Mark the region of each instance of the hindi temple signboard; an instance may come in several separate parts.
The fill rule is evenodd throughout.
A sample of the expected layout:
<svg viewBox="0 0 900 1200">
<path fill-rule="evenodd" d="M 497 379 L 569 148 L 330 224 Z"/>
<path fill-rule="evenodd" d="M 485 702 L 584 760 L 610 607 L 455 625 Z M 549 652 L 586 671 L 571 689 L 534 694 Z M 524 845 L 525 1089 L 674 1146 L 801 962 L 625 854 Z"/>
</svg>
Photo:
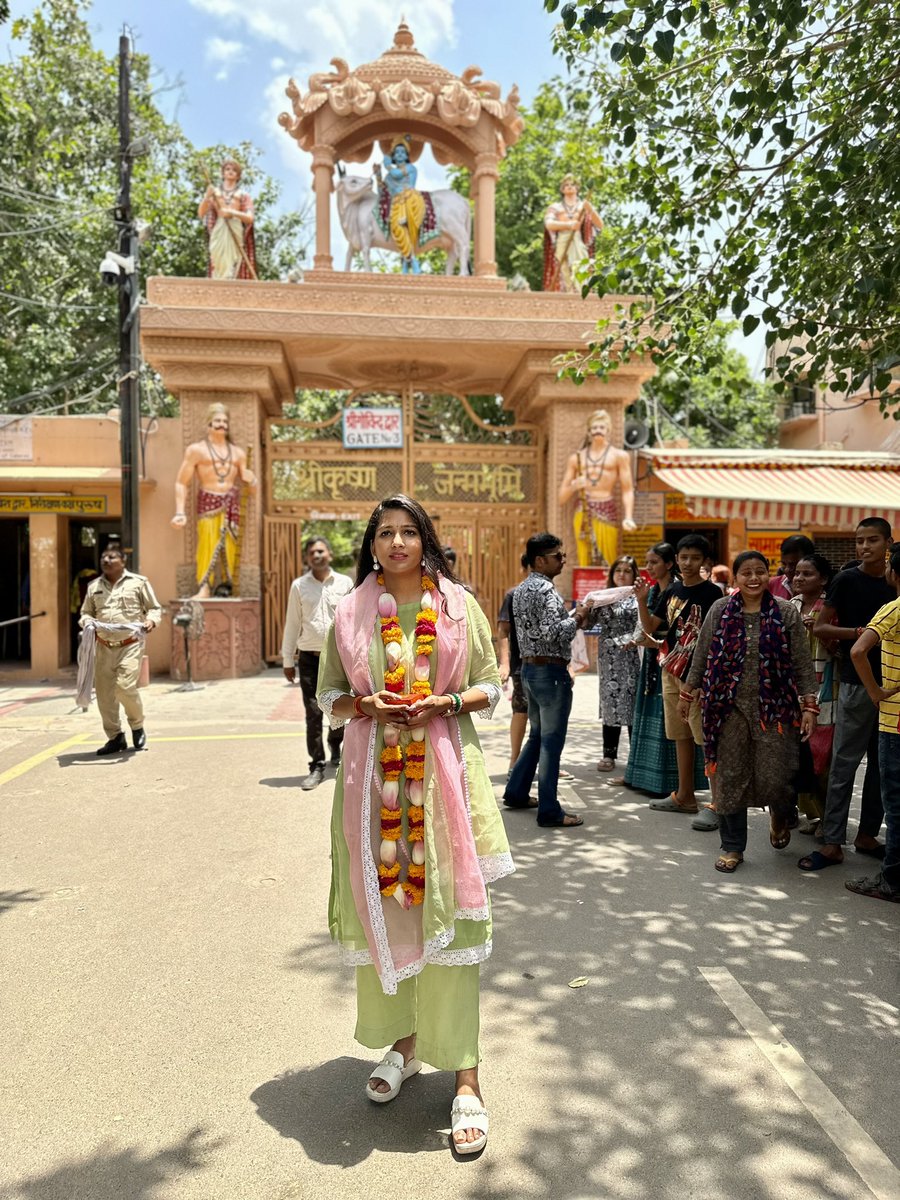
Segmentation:
<svg viewBox="0 0 900 1200">
<path fill-rule="evenodd" d="M 49 513 L 76 515 L 101 515 L 107 512 L 107 496 L 65 496 L 57 494 L 0 494 L 0 514 L 10 514 L 21 515 Z"/>
<path fill-rule="evenodd" d="M 345 448 L 386 449 L 403 448 L 402 408 L 398 407 L 384 407 L 382 408 L 346 408 L 343 413 L 343 444 Z"/>
</svg>

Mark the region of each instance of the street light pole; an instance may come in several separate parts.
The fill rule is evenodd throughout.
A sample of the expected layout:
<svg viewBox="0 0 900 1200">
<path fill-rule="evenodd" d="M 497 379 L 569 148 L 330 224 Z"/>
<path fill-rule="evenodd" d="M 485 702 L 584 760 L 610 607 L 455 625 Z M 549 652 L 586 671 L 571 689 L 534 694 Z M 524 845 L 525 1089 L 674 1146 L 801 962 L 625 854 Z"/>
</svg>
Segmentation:
<svg viewBox="0 0 900 1200">
<path fill-rule="evenodd" d="M 119 234 L 119 254 L 134 259 L 134 271 L 123 279 L 119 291 L 119 380 L 122 528 L 122 547 L 131 571 L 139 572 L 139 422 L 140 418 L 139 379 L 139 314 L 138 243 L 131 210 L 131 177 L 133 162 L 130 131 L 130 38 L 123 33 L 119 43 L 118 115 L 120 174 L 120 186 L 115 216 Z"/>
</svg>

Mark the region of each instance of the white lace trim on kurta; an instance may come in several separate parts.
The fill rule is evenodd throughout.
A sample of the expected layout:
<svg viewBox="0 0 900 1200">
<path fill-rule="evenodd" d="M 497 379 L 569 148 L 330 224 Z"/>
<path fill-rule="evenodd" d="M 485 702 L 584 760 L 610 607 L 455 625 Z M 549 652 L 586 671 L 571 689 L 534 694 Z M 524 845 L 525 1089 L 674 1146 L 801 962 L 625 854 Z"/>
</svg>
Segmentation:
<svg viewBox="0 0 900 1200">
<path fill-rule="evenodd" d="M 453 966 L 477 965 L 487 960 L 492 952 L 492 940 L 474 946 L 449 949 L 437 949 L 427 952 L 425 956 L 394 973 L 395 980 L 399 983 L 420 973 L 426 965 Z M 369 950 L 351 950 L 340 946 L 343 963 L 347 966 L 353 967 L 374 965 Z"/>
<path fill-rule="evenodd" d="M 327 690 L 320 693 L 317 698 L 319 706 L 328 718 L 329 724 L 332 729 L 338 729 L 346 725 L 351 718 L 342 718 L 338 717 L 333 714 L 333 707 L 336 701 L 342 697 L 349 694 L 338 690 Z"/>
<path fill-rule="evenodd" d="M 476 688 L 484 692 L 489 701 L 489 707 L 478 710 L 474 715 L 484 720 L 491 719 L 502 694 L 501 689 L 495 684 L 491 682 L 481 681 L 477 681 L 469 684 L 469 688 Z"/>
<path fill-rule="evenodd" d="M 510 852 L 489 856 L 479 856 L 479 865 L 486 885 L 515 872 L 515 865 Z"/>
</svg>

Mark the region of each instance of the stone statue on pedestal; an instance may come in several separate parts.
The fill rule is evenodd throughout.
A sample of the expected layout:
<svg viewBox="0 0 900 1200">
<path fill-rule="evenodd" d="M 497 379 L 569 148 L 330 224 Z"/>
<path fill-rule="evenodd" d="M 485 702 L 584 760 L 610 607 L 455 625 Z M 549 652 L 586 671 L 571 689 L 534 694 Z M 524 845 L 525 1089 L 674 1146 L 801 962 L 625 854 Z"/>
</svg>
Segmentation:
<svg viewBox="0 0 900 1200">
<path fill-rule="evenodd" d="M 186 505 L 188 489 L 195 474 L 198 480 L 196 574 L 198 589 L 193 599 L 210 598 L 218 582 L 227 584 L 235 592 L 241 519 L 241 489 L 244 484 L 252 491 L 257 491 L 258 481 L 248 464 L 247 453 L 232 443 L 229 432 L 229 411 L 223 404 L 212 404 L 207 413 L 207 430 L 204 439 L 188 446 L 175 483 L 176 512 L 171 521 L 173 528 L 184 528 L 187 523 Z"/>
<path fill-rule="evenodd" d="M 243 169 L 237 161 L 229 158 L 222 163 L 221 185 L 217 188 L 210 182 L 198 208 L 198 213 L 207 231 L 209 246 L 207 277 L 215 279 L 257 279 L 255 253 L 253 202 L 248 193 L 239 187 Z"/>
<path fill-rule="evenodd" d="M 587 566 L 604 562 L 608 567 L 618 555 L 618 516 L 614 490 L 617 483 L 620 487 L 624 517 L 621 523 L 623 530 L 633 531 L 634 486 L 630 458 L 626 451 L 612 446 L 609 440 L 611 422 L 608 413 L 601 409 L 592 413 L 588 420 L 586 437 L 581 448 L 570 456 L 559 492 L 559 502 L 566 505 L 573 497 L 578 499 L 574 519 L 578 566 Z"/>
<path fill-rule="evenodd" d="M 419 238 L 426 212 L 423 194 L 416 189 L 417 169 L 411 161 L 410 155 L 411 139 L 409 135 L 402 135 L 394 139 L 390 154 L 384 156 L 385 179 L 382 185 L 390 195 L 389 226 L 391 235 L 400 250 L 403 273 L 420 274 L 421 270 L 418 259 Z"/>
<path fill-rule="evenodd" d="M 578 292 L 580 287 L 575 275 L 576 268 L 593 255 L 595 232 L 602 229 L 603 223 L 588 199 L 579 200 L 579 185 L 574 176 L 568 173 L 560 183 L 561 199 L 548 207 L 545 217 L 543 291 Z"/>
</svg>

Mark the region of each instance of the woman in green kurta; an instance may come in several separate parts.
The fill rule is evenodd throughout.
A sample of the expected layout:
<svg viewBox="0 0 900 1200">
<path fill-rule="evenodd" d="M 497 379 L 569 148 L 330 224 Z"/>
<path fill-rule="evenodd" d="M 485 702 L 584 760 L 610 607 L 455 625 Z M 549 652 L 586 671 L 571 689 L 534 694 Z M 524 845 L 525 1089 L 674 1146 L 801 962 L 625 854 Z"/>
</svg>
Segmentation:
<svg viewBox="0 0 900 1200">
<path fill-rule="evenodd" d="M 472 1152 L 484 1146 L 488 1124 L 478 1083 L 478 967 L 491 953 L 491 921 L 487 885 L 515 869 L 471 714 L 491 715 L 501 692 L 489 625 L 473 596 L 454 577 L 426 512 L 412 499 L 397 495 L 379 504 L 369 521 L 354 590 L 340 601 L 320 662 L 318 700 L 334 724 L 346 724 L 343 759 L 336 784 L 332 824 L 332 881 L 329 916 L 331 933 L 357 974 L 357 1040 L 370 1048 L 392 1047 L 367 1080 L 366 1093 L 375 1103 L 391 1100 L 424 1062 L 456 1073 L 456 1096 L 451 1113 L 454 1144 L 459 1152 Z"/>
</svg>

